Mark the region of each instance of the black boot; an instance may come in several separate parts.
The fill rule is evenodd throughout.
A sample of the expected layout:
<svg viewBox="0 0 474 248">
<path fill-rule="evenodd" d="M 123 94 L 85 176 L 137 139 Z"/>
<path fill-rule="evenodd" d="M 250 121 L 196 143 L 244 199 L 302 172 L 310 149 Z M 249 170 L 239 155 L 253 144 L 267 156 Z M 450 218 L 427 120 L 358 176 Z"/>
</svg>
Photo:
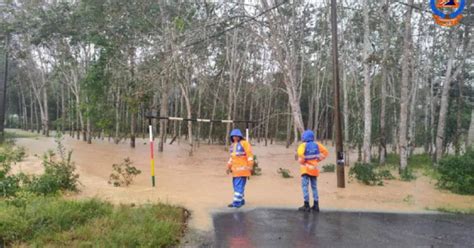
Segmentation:
<svg viewBox="0 0 474 248">
<path fill-rule="evenodd" d="M 314 201 L 314 204 L 312 208 L 311 209 L 312 211 L 319 212 L 320 210 L 319 205 L 319 201 Z"/>
<path fill-rule="evenodd" d="M 303 211 L 308 212 L 311 210 L 310 207 L 309 202 L 305 201 L 303 206 L 298 209 L 299 211 Z"/>
</svg>

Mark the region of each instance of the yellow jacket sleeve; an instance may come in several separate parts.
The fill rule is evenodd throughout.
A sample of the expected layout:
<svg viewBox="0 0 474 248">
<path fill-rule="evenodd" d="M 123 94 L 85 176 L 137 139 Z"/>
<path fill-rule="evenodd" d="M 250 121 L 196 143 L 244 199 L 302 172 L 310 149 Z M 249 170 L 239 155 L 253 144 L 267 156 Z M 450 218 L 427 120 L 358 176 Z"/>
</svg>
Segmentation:
<svg viewBox="0 0 474 248">
<path fill-rule="evenodd" d="M 319 148 L 320 154 L 321 154 L 319 160 L 320 161 L 321 161 L 328 157 L 329 155 L 329 153 L 326 147 L 320 143 L 318 141 L 317 144 Z"/>
<path fill-rule="evenodd" d="M 301 143 L 303 144 L 300 144 L 297 150 L 298 160 L 300 164 L 304 164 L 305 160 L 304 155 L 306 147 L 306 143 Z"/>
<path fill-rule="evenodd" d="M 253 166 L 254 162 L 254 154 L 253 154 L 251 146 L 249 142 L 245 140 L 244 139 L 241 143 L 244 149 L 247 156 L 248 164 L 249 166 Z"/>
</svg>

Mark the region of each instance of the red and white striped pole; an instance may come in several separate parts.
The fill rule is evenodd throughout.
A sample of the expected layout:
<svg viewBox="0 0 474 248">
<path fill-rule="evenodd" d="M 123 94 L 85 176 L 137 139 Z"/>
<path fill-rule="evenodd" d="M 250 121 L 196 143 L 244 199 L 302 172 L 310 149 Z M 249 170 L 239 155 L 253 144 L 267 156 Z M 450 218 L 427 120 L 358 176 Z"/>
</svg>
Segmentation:
<svg viewBox="0 0 474 248">
<path fill-rule="evenodd" d="M 152 120 L 150 117 L 149 122 L 149 130 L 150 148 L 150 160 L 151 172 L 152 186 L 155 187 L 155 173 L 154 154 L 154 146 L 153 131 Z"/>
</svg>

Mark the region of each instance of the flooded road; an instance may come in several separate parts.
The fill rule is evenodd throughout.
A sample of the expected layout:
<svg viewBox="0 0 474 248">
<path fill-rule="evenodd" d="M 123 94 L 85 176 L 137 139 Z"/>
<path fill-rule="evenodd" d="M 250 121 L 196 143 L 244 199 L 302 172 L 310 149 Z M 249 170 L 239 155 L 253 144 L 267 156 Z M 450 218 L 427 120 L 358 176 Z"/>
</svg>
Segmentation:
<svg viewBox="0 0 474 248">
<path fill-rule="evenodd" d="M 212 212 L 226 207 L 233 200 L 232 177 L 225 174 L 229 154 L 223 146 L 215 145 L 201 145 L 194 153 L 193 157 L 188 156 L 188 145 L 183 140 L 180 144 L 166 145 L 163 153 L 155 152 L 156 172 L 156 188 L 151 187 L 149 152 L 148 140 L 137 139 L 135 150 L 130 148 L 128 142 L 116 144 L 107 140 L 94 140 L 91 145 L 65 135 L 64 140 L 65 148 L 73 150 L 72 159 L 76 164 L 78 173 L 80 174 L 81 192 L 72 198 L 84 198 L 97 197 L 115 203 L 132 203 L 163 202 L 183 206 L 191 211 L 190 227 L 205 230 L 212 230 Z M 349 180 L 345 189 L 336 188 L 336 173 L 321 173 L 318 182 L 321 208 L 378 211 L 424 211 L 428 208 L 433 209 L 440 207 L 467 208 L 474 206 L 474 196 L 464 196 L 438 190 L 433 180 L 420 174 L 416 181 L 406 182 L 398 180 L 386 181 L 384 186 L 367 186 Z M 252 176 L 246 187 L 246 197 L 247 203 L 244 209 L 261 208 L 296 208 L 302 204 L 302 195 L 300 186 L 299 167 L 294 159 L 295 146 L 286 149 L 284 145 L 271 145 L 255 144 L 253 148 L 262 169 L 262 176 Z M 55 149 L 54 138 L 17 138 L 17 144 L 25 147 L 29 156 L 15 167 L 15 171 L 22 171 L 28 173 L 41 173 L 42 169 L 40 156 L 49 149 Z M 142 171 L 129 187 L 114 187 L 107 183 L 112 170 L 112 164 L 121 162 L 128 157 L 133 161 L 133 165 Z M 284 179 L 276 172 L 280 168 L 287 168 L 294 178 Z M 334 148 L 328 145 L 330 156 L 322 165 L 335 162 Z"/>
<path fill-rule="evenodd" d="M 222 213 L 214 215 L 214 247 L 296 247 L 430 247 L 474 247 L 474 216 L 451 215 L 445 214 L 406 214 L 384 213 L 352 212 L 323 211 L 318 214 L 300 212 L 292 210 L 266 209 L 256 209 L 258 210 Z"/>
</svg>

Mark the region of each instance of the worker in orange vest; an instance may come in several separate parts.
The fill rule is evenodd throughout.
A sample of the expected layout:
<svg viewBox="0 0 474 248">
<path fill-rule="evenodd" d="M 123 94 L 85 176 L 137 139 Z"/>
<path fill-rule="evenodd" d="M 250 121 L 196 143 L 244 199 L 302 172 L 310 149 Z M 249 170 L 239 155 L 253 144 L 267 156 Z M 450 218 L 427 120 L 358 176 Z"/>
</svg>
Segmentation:
<svg viewBox="0 0 474 248">
<path fill-rule="evenodd" d="M 233 129 L 230 134 L 230 138 L 232 142 L 230 149 L 231 156 L 228 162 L 227 167 L 227 174 L 232 173 L 233 177 L 234 198 L 232 203 L 227 206 L 232 207 L 238 208 L 242 207 L 245 203 L 244 194 L 246 182 L 248 177 L 250 177 L 252 168 L 254 163 L 253 158 L 254 157 L 249 142 L 244 139 L 242 132 L 238 129 Z"/>
<path fill-rule="evenodd" d="M 300 164 L 300 168 L 302 183 L 302 188 L 304 200 L 304 205 L 298 209 L 301 211 L 314 211 L 319 212 L 319 199 L 317 185 L 317 178 L 319 175 L 320 171 L 318 163 L 326 158 L 329 154 L 327 150 L 323 145 L 318 142 L 315 142 L 314 132 L 310 130 L 306 130 L 302 135 L 302 139 L 303 143 L 298 147 L 297 153 L 298 157 L 298 161 Z M 313 195 L 314 204 L 311 209 L 309 203 L 309 198 L 308 184 L 311 184 L 311 187 Z"/>
</svg>

